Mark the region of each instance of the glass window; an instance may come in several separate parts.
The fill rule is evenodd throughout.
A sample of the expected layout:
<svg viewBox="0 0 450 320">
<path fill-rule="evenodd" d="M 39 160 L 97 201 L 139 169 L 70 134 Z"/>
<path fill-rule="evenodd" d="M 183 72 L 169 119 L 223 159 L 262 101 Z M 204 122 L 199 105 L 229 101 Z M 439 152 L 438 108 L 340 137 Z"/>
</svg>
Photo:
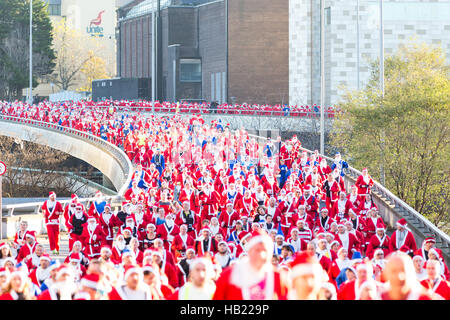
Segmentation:
<svg viewBox="0 0 450 320">
<path fill-rule="evenodd" d="M 201 82 L 202 80 L 201 60 L 199 59 L 180 59 L 180 81 L 183 82 Z"/>
<path fill-rule="evenodd" d="M 48 11 L 50 16 L 61 16 L 61 4 L 49 4 L 48 7 Z"/>
</svg>

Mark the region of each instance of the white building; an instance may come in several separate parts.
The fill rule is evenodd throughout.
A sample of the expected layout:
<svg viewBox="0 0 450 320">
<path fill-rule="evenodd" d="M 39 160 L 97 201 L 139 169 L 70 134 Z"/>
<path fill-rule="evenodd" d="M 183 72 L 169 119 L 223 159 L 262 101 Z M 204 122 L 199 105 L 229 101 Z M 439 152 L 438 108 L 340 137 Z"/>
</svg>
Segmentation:
<svg viewBox="0 0 450 320">
<path fill-rule="evenodd" d="M 360 79 L 360 88 L 364 87 L 370 75 L 370 62 L 380 57 L 380 0 L 359 0 L 359 69 L 357 62 L 357 0 L 325 0 L 325 101 L 326 105 L 338 103 L 346 89 L 351 90 L 357 89 L 358 68 Z M 290 32 L 289 74 L 290 104 L 320 104 L 320 0 L 289 0 L 290 14 Z M 450 0 L 383 0 L 383 13 L 385 57 L 395 52 L 399 46 L 413 41 L 418 42 L 425 42 L 432 45 L 441 46 L 447 58 L 450 57 Z"/>
</svg>

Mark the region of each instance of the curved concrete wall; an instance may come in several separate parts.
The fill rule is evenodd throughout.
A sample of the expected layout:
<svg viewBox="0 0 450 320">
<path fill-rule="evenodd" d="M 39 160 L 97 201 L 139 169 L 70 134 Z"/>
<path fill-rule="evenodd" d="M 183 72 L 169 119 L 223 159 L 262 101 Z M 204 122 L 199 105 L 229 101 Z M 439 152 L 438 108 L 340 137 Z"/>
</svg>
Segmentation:
<svg viewBox="0 0 450 320">
<path fill-rule="evenodd" d="M 52 148 L 69 154 L 85 161 L 96 168 L 109 178 L 120 195 L 125 192 L 125 186 L 128 184 L 131 177 L 131 163 L 125 153 L 115 146 L 89 134 L 80 132 L 69 128 L 64 128 L 52 125 L 44 124 L 50 127 L 40 127 L 42 123 L 36 122 L 26 124 L 14 121 L 10 121 L 0 118 L 0 135 L 16 138 L 48 146 Z"/>
</svg>

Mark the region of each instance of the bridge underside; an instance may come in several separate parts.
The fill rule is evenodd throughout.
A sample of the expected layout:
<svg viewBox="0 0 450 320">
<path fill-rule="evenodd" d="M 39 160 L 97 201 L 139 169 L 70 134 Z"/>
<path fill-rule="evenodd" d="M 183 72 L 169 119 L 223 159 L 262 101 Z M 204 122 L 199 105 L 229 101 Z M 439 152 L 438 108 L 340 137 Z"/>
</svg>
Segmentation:
<svg viewBox="0 0 450 320">
<path fill-rule="evenodd" d="M 67 153 L 86 162 L 96 168 L 109 178 L 116 190 L 121 190 L 127 177 L 118 161 L 106 150 L 102 150 L 96 145 L 84 140 L 54 131 L 12 122 L 6 122 L 0 121 L 0 135 L 19 139 L 47 146 L 54 149 Z"/>
</svg>

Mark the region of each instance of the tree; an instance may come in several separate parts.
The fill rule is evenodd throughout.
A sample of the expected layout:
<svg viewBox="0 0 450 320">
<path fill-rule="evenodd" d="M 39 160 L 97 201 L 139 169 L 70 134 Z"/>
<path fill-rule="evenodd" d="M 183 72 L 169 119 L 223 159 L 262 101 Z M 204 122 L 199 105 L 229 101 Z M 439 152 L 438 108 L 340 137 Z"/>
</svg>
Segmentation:
<svg viewBox="0 0 450 320">
<path fill-rule="evenodd" d="M 54 30 L 54 47 L 56 54 L 56 67 L 50 79 L 62 90 L 76 89 L 77 86 L 86 87 L 86 83 L 90 77 L 102 74 L 105 64 L 101 57 L 101 53 L 103 49 L 102 43 L 96 39 L 83 34 L 77 30 L 70 28 L 64 19 L 55 25 Z"/>
<path fill-rule="evenodd" d="M 367 86 L 362 91 L 348 92 L 339 106 L 341 110 L 337 115 L 333 128 L 331 144 L 339 148 L 346 155 L 353 167 L 367 167 L 374 177 L 379 177 L 377 171 L 383 163 L 386 174 L 386 187 L 419 212 L 426 216 L 435 224 L 442 227 L 449 227 L 449 194 L 448 185 L 450 174 L 448 163 L 450 156 L 450 91 L 449 66 L 445 61 L 442 49 L 430 47 L 425 44 L 412 44 L 400 48 L 395 54 L 385 59 L 385 95 L 383 100 L 378 84 L 378 61 L 372 63 L 372 74 Z"/>
<path fill-rule="evenodd" d="M 95 56 L 93 52 L 90 52 L 89 55 L 93 57 L 93 58 L 85 62 L 80 71 L 83 77 L 82 83 L 84 84 L 79 89 L 79 91 L 85 91 L 92 92 L 92 81 L 96 79 L 103 79 L 110 78 L 107 73 L 105 60 L 99 56 Z"/>
<path fill-rule="evenodd" d="M 29 1 L 17 0 L 1 0 L 0 6 L 0 98 L 11 100 L 22 96 L 22 89 L 28 87 L 29 55 Z M 38 85 L 38 80 L 50 73 L 54 66 L 53 62 L 55 58 L 54 52 L 52 48 L 52 36 L 51 32 L 52 28 L 47 9 L 47 4 L 41 0 L 34 0 L 33 5 L 33 86 Z"/>
</svg>

